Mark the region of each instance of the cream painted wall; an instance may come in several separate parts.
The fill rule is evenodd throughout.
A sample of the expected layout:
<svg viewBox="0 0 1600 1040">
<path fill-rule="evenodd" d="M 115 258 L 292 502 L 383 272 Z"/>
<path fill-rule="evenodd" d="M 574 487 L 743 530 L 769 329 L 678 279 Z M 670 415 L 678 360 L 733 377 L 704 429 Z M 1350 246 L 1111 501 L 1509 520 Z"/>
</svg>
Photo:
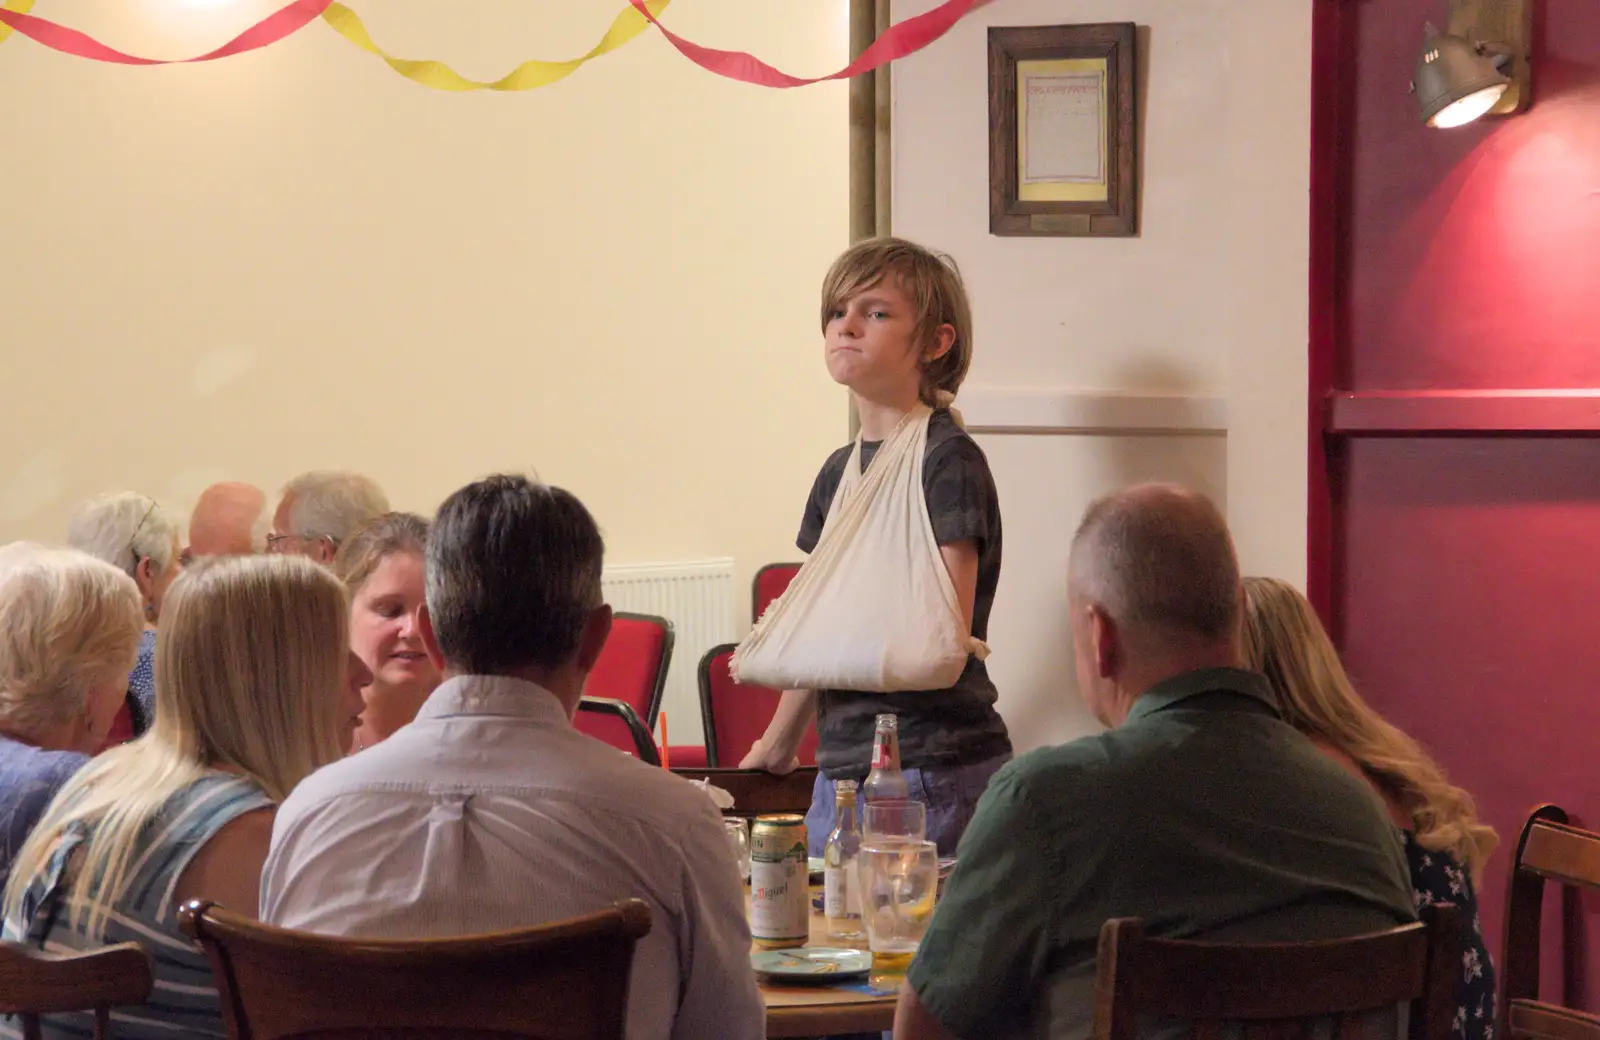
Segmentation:
<svg viewBox="0 0 1600 1040">
<path fill-rule="evenodd" d="M 965 272 L 975 308 L 975 361 L 960 401 L 996 472 L 1006 524 L 1005 565 L 990 632 L 991 666 L 1018 750 L 1066 740 L 1096 728 L 1074 693 L 1064 588 L 1066 550 L 1082 510 L 1093 497 L 1123 484 L 1150 479 L 1176 480 L 1208 492 L 1226 505 L 1245 569 L 1304 580 L 1310 1 L 1301 0 L 994 0 L 926 51 L 895 66 L 893 145 L 895 231 L 953 253 Z M 988 235 L 986 26 L 1134 21 L 1141 27 L 1142 234 L 1130 239 L 1002 238 Z M 896 19 L 928 10 L 935 0 L 894 0 Z"/>
<path fill-rule="evenodd" d="M 17 36 L 1 46 L 0 268 L 0 383 L 8 391 L 0 422 L 0 538 L 59 539 L 72 504 L 93 492 L 126 487 L 153 493 L 186 517 L 197 491 L 216 478 L 248 479 L 272 490 L 300 469 L 348 466 L 374 475 L 399 507 L 429 512 L 454 487 L 494 469 L 529 469 L 580 494 L 604 526 L 614 564 L 735 556 L 744 581 L 760 563 L 794 557 L 793 534 L 816 467 L 847 434 L 846 402 L 823 368 L 814 302 L 823 273 L 847 238 L 845 86 L 779 92 L 730 83 L 691 66 L 653 32 L 553 87 L 522 94 L 445 94 L 410 84 L 318 23 L 268 50 L 204 66 L 126 69 L 59 56 Z M 626 0 L 352 1 L 378 39 L 398 55 L 447 59 L 465 74 L 492 79 L 525 58 L 583 54 Z M 751 49 L 791 68 L 827 71 L 844 63 L 847 1 L 693 0 L 670 8 L 672 25 L 707 44 Z M 38 9 L 130 51 L 181 56 L 214 47 L 282 0 L 81 0 Z"/>
</svg>

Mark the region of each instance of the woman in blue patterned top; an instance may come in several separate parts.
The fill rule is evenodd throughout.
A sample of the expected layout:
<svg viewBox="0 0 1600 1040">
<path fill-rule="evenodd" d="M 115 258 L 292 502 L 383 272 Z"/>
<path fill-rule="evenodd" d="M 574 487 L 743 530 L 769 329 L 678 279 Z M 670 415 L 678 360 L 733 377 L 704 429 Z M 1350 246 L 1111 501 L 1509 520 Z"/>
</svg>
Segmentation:
<svg viewBox="0 0 1600 1040">
<path fill-rule="evenodd" d="M 204 953 L 177 929 L 177 908 L 190 899 L 209 899 L 253 918 L 276 805 L 310 772 L 341 757 L 362 709 L 360 689 L 371 677 L 349 651 L 345 589 L 329 571 L 304 557 L 217 557 L 197 563 L 173 585 L 158 634 L 155 722 L 145 736 L 100 755 L 63 787 L 16 858 L 3 898 L 0 938 L 56 953 L 137 940 L 151 953 L 155 986 L 147 1003 L 113 1011 L 114 1032 L 120 1039 L 225 1035 L 215 983 Z M 81 1038 L 92 1031 L 92 1015 L 64 1014 L 45 1018 L 44 1036 Z M 0 1018 L 0 1036 L 19 1036 L 18 1023 Z"/>
<path fill-rule="evenodd" d="M 67 544 L 125 571 L 137 583 L 146 623 L 137 658 L 126 680 L 126 730 L 121 726 L 112 735 L 115 742 L 143 733 L 151 724 L 155 708 L 153 661 L 156 640 L 155 631 L 167 590 L 180 571 L 180 526 L 155 500 L 132 491 L 101 495 L 80 505 L 68 522 Z"/>
<path fill-rule="evenodd" d="M 28 543 L 14 543 L 0 549 L 0 884 L 9 873 L 11 862 L 58 789 L 85 764 L 103 742 L 122 703 L 127 676 L 142 627 L 139 593 L 132 579 L 114 567 L 77 551 L 48 549 Z"/>
<path fill-rule="evenodd" d="M 1357 694 L 1312 606 L 1292 585 L 1277 579 L 1246 577 L 1245 659 L 1250 666 L 1266 675 L 1278 696 L 1285 720 L 1306 734 L 1324 752 L 1367 781 L 1376 790 L 1403 837 L 1417 907 L 1450 902 L 1460 909 L 1462 960 L 1452 1032 L 1455 1040 L 1494 1040 L 1496 1000 L 1494 970 L 1483 937 L 1475 890 L 1483 865 L 1499 841 L 1493 829 L 1478 820 L 1472 795 L 1448 782 L 1441 768 L 1416 741 L 1385 720 Z"/>
</svg>

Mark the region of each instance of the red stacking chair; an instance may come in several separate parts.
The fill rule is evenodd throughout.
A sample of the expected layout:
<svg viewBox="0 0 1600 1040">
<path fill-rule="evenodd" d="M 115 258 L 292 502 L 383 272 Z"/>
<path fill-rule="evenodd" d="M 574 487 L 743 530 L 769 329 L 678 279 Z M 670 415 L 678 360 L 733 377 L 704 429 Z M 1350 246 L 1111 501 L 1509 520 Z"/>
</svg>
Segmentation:
<svg viewBox="0 0 1600 1040">
<path fill-rule="evenodd" d="M 619 700 L 584 696 L 580 698 L 574 725 L 578 730 L 630 753 L 651 765 L 661 765 L 660 754 L 652 735 L 629 705 Z M 625 743 L 618 743 L 617 733 L 623 734 Z"/>
<path fill-rule="evenodd" d="M 658 616 L 617 612 L 609 638 L 585 684 L 584 697 L 621 702 L 629 707 L 647 734 L 653 732 L 660 708 L 674 645 L 674 629 L 669 621 Z M 638 754 L 636 734 L 618 714 L 579 710 L 574 723 L 577 729 L 622 750 Z"/>
<path fill-rule="evenodd" d="M 714 768 L 736 768 L 758 738 L 763 735 L 777 708 L 780 692 L 759 686 L 735 683 L 729 668 L 735 645 L 725 644 L 709 650 L 699 664 L 699 685 L 708 765 Z M 801 765 L 815 765 L 818 737 L 813 725 L 803 741 L 798 754 Z"/>
<path fill-rule="evenodd" d="M 753 581 L 753 606 L 752 621 L 758 620 L 769 604 L 784 592 L 802 565 L 798 563 L 775 563 L 764 566 L 757 572 Z"/>
</svg>

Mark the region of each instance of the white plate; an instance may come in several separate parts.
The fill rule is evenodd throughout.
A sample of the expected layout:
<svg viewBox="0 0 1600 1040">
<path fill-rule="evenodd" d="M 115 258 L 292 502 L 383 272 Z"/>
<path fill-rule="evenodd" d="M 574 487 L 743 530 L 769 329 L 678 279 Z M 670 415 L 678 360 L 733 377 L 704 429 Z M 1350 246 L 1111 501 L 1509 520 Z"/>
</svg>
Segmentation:
<svg viewBox="0 0 1600 1040">
<path fill-rule="evenodd" d="M 753 951 L 751 955 L 752 968 L 760 975 L 793 983 L 825 983 L 866 975 L 871 968 L 871 953 L 854 949 L 805 946 L 789 949 Z"/>
</svg>

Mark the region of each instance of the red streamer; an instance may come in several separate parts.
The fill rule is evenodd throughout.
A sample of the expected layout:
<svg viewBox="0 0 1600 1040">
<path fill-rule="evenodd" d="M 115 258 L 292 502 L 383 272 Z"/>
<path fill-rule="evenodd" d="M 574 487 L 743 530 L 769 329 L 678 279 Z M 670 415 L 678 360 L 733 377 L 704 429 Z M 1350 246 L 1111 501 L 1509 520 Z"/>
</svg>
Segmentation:
<svg viewBox="0 0 1600 1040">
<path fill-rule="evenodd" d="M 708 71 L 735 80 L 771 88 L 792 88 L 830 80 L 853 78 L 922 49 L 941 37 L 970 11 L 989 0 L 949 0 L 930 10 L 892 25 L 857 58 L 839 72 L 812 78 L 803 78 L 784 73 L 746 52 L 722 50 L 693 43 L 667 29 L 645 6 L 644 0 L 630 1 L 686 58 Z"/>
<path fill-rule="evenodd" d="M 260 49 L 280 41 L 320 17 L 330 5 L 331 0 L 295 0 L 251 26 L 222 46 L 199 56 L 182 59 L 152 59 L 126 54 L 96 40 L 82 32 L 39 17 L 0 9 L 0 22 L 40 44 L 63 53 L 108 63 L 141 66 L 205 62 Z"/>
</svg>

